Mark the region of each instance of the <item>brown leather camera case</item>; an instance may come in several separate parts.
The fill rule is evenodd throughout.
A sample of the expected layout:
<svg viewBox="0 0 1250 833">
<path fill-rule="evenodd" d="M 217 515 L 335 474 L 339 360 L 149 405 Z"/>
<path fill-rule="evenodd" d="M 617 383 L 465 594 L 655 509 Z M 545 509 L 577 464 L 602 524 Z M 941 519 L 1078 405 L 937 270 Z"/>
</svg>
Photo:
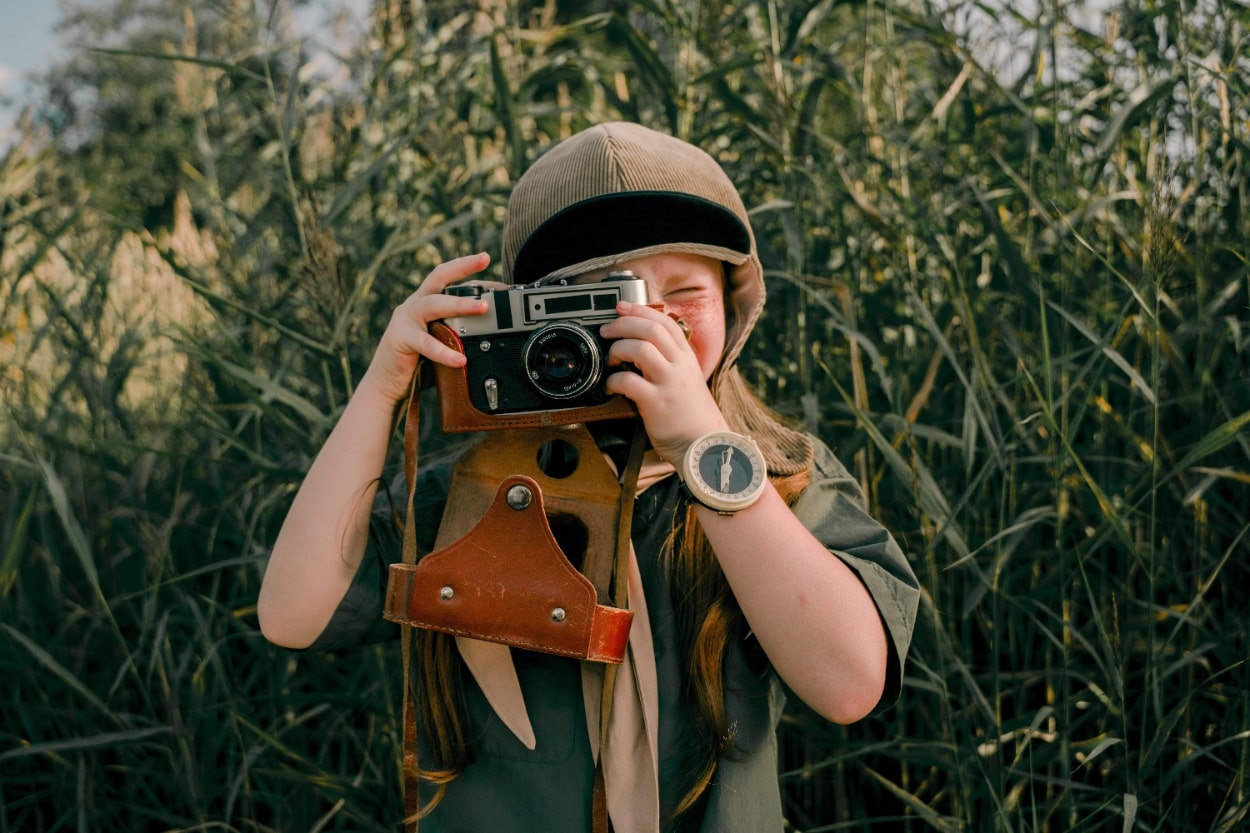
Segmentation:
<svg viewBox="0 0 1250 833">
<path fill-rule="evenodd" d="M 398 623 L 550 653 L 611 663 L 623 659 L 633 612 L 608 605 L 611 580 L 620 545 L 621 488 L 585 425 L 490 433 L 460 461 L 455 472 L 435 551 L 413 564 L 392 564 L 384 616 Z M 575 468 L 562 478 L 545 473 L 539 465 L 540 450 L 548 443 L 567 443 L 577 460 Z M 578 529 L 573 541 L 586 543 L 580 571 L 570 562 L 552 530 L 551 519 Z"/>
</svg>

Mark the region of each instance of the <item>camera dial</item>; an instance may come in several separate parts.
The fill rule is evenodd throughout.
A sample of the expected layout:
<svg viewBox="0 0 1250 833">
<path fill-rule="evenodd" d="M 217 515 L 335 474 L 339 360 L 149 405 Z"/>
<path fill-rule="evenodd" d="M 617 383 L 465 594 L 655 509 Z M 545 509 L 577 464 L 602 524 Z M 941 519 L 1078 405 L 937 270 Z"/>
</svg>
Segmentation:
<svg viewBox="0 0 1250 833">
<path fill-rule="evenodd" d="M 601 376 L 601 353 L 595 338 L 583 327 L 574 323 L 561 322 L 550 324 L 534 332 L 527 341 L 523 350 L 523 365 L 527 376 L 538 392 L 552 399 L 567 399 L 579 396 L 594 386 Z"/>
<path fill-rule="evenodd" d="M 461 284 L 445 288 L 445 294 L 460 297 L 481 297 L 487 290 L 483 286 L 475 284 Z"/>
</svg>

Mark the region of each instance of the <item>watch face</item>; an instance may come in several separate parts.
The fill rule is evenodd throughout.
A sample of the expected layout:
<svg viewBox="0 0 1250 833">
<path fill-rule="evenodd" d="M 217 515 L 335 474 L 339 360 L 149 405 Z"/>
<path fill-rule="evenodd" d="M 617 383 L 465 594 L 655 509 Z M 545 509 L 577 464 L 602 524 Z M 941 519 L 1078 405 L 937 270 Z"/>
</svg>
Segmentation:
<svg viewBox="0 0 1250 833">
<path fill-rule="evenodd" d="M 708 498 L 723 498 L 729 503 L 722 508 L 731 508 L 736 499 L 746 499 L 749 503 L 762 486 L 765 474 L 763 466 L 759 464 L 759 452 L 744 438 L 731 434 L 713 434 L 700 440 L 691 450 L 690 459 L 693 464 L 690 473 L 698 482 L 692 485 L 692 489 Z"/>
</svg>

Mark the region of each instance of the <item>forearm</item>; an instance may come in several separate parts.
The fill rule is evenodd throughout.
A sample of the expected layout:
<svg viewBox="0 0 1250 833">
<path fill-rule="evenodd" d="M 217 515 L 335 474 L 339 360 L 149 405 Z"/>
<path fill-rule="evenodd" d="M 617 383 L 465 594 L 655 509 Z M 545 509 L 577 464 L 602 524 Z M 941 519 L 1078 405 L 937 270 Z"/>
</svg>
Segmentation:
<svg viewBox="0 0 1250 833">
<path fill-rule="evenodd" d="M 367 543 L 369 519 L 376 489 L 386 457 L 394 405 L 390 398 L 373 387 L 366 376 L 314 461 L 294 499 L 275 542 L 263 580 L 258 602 L 258 616 L 263 633 L 271 642 L 291 648 L 306 648 L 322 631 L 349 587 Z"/>
<path fill-rule="evenodd" d="M 862 718 L 876 706 L 884 688 L 888 658 L 887 635 L 871 595 L 855 573 L 808 532 L 770 485 L 756 504 L 729 517 L 700 506 L 698 517 L 747 621 L 778 674 L 804 702 L 833 722 L 848 723 Z"/>
<path fill-rule="evenodd" d="M 350 585 L 365 549 L 372 504 L 389 445 L 391 423 L 396 406 L 405 399 L 420 357 L 449 366 L 462 367 L 465 357 L 428 334 L 429 321 L 486 312 L 486 304 L 479 299 L 445 294 L 445 288 L 487 268 L 490 257 L 481 253 L 441 263 L 394 312 L 366 373 L 340 419 L 315 460 L 293 502 L 271 554 L 258 601 L 258 615 L 264 636 L 277 644 L 294 648 L 307 647 L 321 634 Z"/>
</svg>

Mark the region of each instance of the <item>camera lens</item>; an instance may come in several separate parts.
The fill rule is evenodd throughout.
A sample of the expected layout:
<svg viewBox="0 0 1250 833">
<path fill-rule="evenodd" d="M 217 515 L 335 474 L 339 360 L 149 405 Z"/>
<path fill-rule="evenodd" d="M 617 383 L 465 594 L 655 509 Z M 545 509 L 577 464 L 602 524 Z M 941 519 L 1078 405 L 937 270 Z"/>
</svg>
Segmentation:
<svg viewBox="0 0 1250 833">
<path fill-rule="evenodd" d="M 601 353 L 593 336 L 580 325 L 556 322 L 534 332 L 526 342 L 523 352 L 523 361 L 526 374 L 539 392 L 552 399 L 566 399 L 578 396 L 591 388 L 599 380 L 601 369 Z"/>
</svg>

